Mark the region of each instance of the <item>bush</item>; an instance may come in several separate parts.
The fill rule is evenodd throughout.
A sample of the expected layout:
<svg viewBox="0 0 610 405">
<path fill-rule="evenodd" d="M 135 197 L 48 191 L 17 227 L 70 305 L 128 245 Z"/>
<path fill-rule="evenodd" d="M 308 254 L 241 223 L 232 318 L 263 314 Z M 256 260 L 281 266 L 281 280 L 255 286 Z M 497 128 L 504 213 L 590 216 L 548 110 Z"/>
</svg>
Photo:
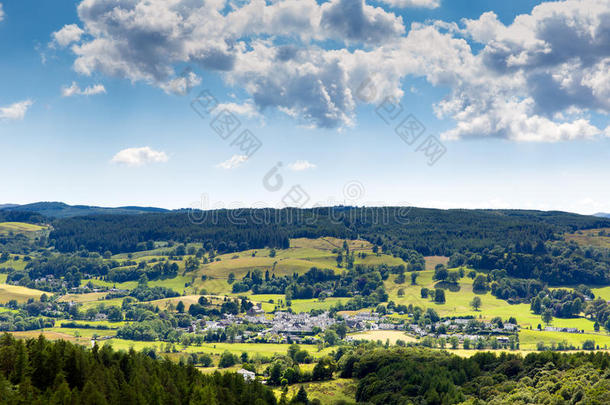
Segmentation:
<svg viewBox="0 0 610 405">
<path fill-rule="evenodd" d="M 233 355 L 229 351 L 225 351 L 221 356 L 218 367 L 219 366 L 221 368 L 225 368 L 233 366 L 238 362 L 237 356 Z"/>
</svg>

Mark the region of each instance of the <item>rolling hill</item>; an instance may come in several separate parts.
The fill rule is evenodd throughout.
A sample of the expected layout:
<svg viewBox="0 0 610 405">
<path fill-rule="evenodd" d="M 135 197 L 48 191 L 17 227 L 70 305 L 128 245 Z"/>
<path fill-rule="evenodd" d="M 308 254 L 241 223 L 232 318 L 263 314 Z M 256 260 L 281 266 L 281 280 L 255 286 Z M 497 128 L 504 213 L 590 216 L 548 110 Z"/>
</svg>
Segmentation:
<svg viewBox="0 0 610 405">
<path fill-rule="evenodd" d="M 0 205 L 0 211 L 34 212 L 49 218 L 67 218 L 81 216 L 108 214 L 120 214 L 125 215 L 132 214 L 155 213 L 167 212 L 168 210 L 162 208 L 129 206 L 112 208 L 108 207 L 91 206 L 83 205 L 71 205 L 61 202 L 37 202 L 23 205 L 8 204 Z"/>
</svg>

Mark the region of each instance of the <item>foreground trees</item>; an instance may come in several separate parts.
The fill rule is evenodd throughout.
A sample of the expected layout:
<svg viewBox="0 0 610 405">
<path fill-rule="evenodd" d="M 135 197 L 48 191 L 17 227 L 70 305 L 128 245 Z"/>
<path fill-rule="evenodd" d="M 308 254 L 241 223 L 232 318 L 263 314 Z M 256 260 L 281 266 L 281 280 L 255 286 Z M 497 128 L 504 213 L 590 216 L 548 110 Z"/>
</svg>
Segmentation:
<svg viewBox="0 0 610 405">
<path fill-rule="evenodd" d="M 338 361 L 340 375 L 344 378 L 358 378 L 356 401 L 369 404 L 448 404 L 467 403 L 510 404 L 514 403 L 593 404 L 610 403 L 610 381 L 607 377 L 607 371 L 610 366 L 610 356 L 606 353 L 586 353 L 564 354 L 548 352 L 530 354 L 525 357 L 515 354 L 478 353 L 468 359 L 438 351 L 409 348 L 396 348 L 384 349 L 361 346 L 343 355 Z"/>
<path fill-rule="evenodd" d="M 6 333 L 0 339 L 0 403 L 5 404 L 120 404 L 182 404 L 186 405 L 231 404 L 277 404 L 272 391 L 258 382 L 245 382 L 242 376 L 233 373 L 204 375 L 191 366 L 178 365 L 167 360 L 150 358 L 155 354 L 136 353 L 132 350 L 128 352 L 116 352 L 110 346 L 95 347 L 91 350 L 63 341 L 50 342 L 42 337 L 25 341 L 15 339 Z"/>
</svg>

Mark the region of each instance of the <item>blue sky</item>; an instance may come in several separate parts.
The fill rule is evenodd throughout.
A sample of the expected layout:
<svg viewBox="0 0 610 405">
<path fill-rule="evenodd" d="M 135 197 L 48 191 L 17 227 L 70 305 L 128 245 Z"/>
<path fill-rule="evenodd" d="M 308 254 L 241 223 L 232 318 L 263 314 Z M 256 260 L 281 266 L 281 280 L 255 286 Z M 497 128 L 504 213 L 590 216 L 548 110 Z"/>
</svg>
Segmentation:
<svg viewBox="0 0 610 405">
<path fill-rule="evenodd" d="M 116 1 L 103 0 L 65 1 L 0 0 L 0 139 L 3 192 L 0 203 L 51 201 L 108 206 L 145 205 L 173 208 L 192 206 L 205 196 L 204 207 L 283 206 L 295 185 L 305 196 L 293 204 L 412 205 L 430 207 L 559 209 L 583 213 L 610 211 L 610 125 L 610 4 L 604 0 L 574 0 L 553 2 L 445 0 L 226 1 L 222 0 Z M 222 110 L 241 120 L 241 127 L 225 141 L 209 125 Z M 398 136 L 394 128 L 410 114 L 426 128 L 410 145 Z M 208 118 L 201 118 L 190 104 L 205 90 L 219 102 Z M 232 142 L 247 128 L 263 145 L 251 156 Z M 281 187 L 273 187 L 263 179 L 280 162 Z M 402 105 L 402 113 L 387 125 L 378 112 L 397 107 Z M 425 156 L 425 142 L 439 142 L 436 156 Z M 374 87 L 374 97 L 358 93 L 362 82 Z"/>
</svg>

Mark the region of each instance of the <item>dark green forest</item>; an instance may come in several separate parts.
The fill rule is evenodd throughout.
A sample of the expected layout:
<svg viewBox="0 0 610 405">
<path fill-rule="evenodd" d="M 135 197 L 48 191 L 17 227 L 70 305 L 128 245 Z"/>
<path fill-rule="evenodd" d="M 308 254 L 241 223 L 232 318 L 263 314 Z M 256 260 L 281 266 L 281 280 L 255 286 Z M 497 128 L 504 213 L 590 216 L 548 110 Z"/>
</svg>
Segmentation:
<svg viewBox="0 0 610 405">
<path fill-rule="evenodd" d="M 275 404 L 276 400 L 271 390 L 258 382 L 245 382 L 241 375 L 233 373 L 203 375 L 191 365 L 176 364 L 168 360 L 152 358 L 148 353 L 114 351 L 110 346 L 96 347 L 89 349 L 63 341 L 49 342 L 42 337 L 25 341 L 17 340 L 7 333 L 0 337 L 0 404 L 74 404 L 93 405 L 116 404 L 134 405 L 163 404 L 205 405 L 220 404 L 226 405 L 249 404 L 256 405 Z"/>
<path fill-rule="evenodd" d="M 138 215 L 101 215 L 53 220 L 54 229 L 50 236 L 57 249 L 63 252 L 72 252 L 84 248 L 90 251 L 119 253 L 136 251 L 139 244 L 152 240 L 171 240 L 179 242 L 203 242 L 221 253 L 268 247 L 286 248 L 290 238 L 331 236 L 352 239 L 360 237 L 381 246 L 415 250 L 424 255 L 450 255 L 467 249 L 477 251 L 497 245 L 504 246 L 525 242 L 534 243 L 557 239 L 562 232 L 610 226 L 610 219 L 585 216 L 561 212 L 550 212 L 515 210 L 448 210 L 396 207 L 362 208 L 345 207 L 331 207 L 311 209 L 246 209 L 142 214 Z"/>
<path fill-rule="evenodd" d="M 553 352 L 532 353 L 524 357 L 518 354 L 480 352 L 469 358 L 464 358 L 444 352 L 410 348 L 371 349 L 367 346 L 362 346 L 349 353 L 343 354 L 338 361 L 340 375 L 347 378 L 354 377 L 358 379 L 356 398 L 357 402 L 373 404 L 420 404 L 433 405 L 465 403 L 470 404 L 505 404 L 520 403 L 543 404 L 610 404 L 610 356 L 606 353 L 586 353 L 564 354 Z"/>
</svg>

